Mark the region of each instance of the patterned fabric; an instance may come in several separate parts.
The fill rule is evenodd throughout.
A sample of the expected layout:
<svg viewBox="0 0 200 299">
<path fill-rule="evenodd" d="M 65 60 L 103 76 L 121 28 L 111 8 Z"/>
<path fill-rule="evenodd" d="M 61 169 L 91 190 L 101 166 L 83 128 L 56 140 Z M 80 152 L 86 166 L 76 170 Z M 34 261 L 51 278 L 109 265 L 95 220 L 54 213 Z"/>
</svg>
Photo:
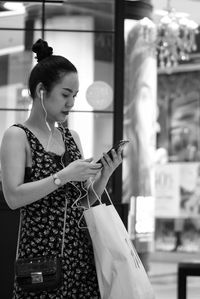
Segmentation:
<svg viewBox="0 0 200 299">
<path fill-rule="evenodd" d="M 64 218 L 64 213 L 67 199 L 67 210 L 64 247 L 63 264 L 64 279 L 63 284 L 59 289 L 50 292 L 32 293 L 23 292 L 15 282 L 13 299 L 37 299 L 54 298 L 59 299 L 63 298 L 72 299 L 96 299 L 100 298 L 99 290 L 94 262 L 92 245 L 86 229 L 80 228 L 78 223 L 83 211 L 81 207 L 73 206 L 74 202 L 84 191 L 80 182 L 73 182 L 74 185 L 68 183 L 41 199 L 31 204 L 21 208 L 22 221 L 21 226 L 19 248 L 19 258 L 55 255 L 61 256 L 61 252 Z M 60 127 L 65 144 L 66 154 L 62 156 L 50 152 L 46 152 L 42 145 L 33 133 L 29 129 L 19 123 L 17 126 L 23 129 L 26 133 L 31 148 L 32 158 L 32 167 L 26 169 L 25 176 L 25 182 L 43 179 L 60 170 L 71 161 L 81 158 L 81 155 L 70 132 L 67 128 Z"/>
</svg>

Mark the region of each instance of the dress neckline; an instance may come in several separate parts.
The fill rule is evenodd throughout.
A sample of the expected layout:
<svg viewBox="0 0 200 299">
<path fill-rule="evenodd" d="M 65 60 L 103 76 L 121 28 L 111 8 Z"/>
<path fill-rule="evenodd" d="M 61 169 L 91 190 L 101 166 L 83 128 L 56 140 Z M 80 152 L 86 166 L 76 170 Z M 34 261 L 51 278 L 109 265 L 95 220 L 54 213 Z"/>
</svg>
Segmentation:
<svg viewBox="0 0 200 299">
<path fill-rule="evenodd" d="M 43 145 L 38 138 L 28 127 L 23 124 L 18 124 L 28 130 L 31 134 L 37 141 L 40 145 L 42 147 L 43 151 L 53 156 L 56 156 L 62 158 L 64 156 L 65 152 L 65 149 L 64 152 L 61 154 L 60 154 L 50 151 L 46 151 Z M 58 129 L 61 133 L 64 144 L 65 146 L 65 134 L 63 134 L 63 132 L 61 128 L 62 127 L 58 127 Z"/>
</svg>

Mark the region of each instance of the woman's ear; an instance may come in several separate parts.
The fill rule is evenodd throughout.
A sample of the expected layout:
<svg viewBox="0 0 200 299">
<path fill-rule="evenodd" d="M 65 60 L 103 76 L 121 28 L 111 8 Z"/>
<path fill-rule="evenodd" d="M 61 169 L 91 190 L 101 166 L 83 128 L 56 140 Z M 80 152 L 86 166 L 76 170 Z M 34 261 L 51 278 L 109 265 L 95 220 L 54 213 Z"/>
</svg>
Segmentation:
<svg viewBox="0 0 200 299">
<path fill-rule="evenodd" d="M 41 100 L 45 99 L 44 98 L 45 89 L 42 83 L 40 81 L 36 87 L 36 97 L 37 97 Z"/>
</svg>

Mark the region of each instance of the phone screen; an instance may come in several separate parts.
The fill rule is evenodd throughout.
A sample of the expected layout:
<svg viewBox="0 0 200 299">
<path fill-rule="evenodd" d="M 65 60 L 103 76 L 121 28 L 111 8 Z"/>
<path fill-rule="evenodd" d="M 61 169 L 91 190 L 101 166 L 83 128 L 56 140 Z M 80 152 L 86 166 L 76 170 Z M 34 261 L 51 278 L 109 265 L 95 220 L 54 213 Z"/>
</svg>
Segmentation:
<svg viewBox="0 0 200 299">
<path fill-rule="evenodd" d="M 122 147 L 122 149 L 125 145 L 126 144 L 130 142 L 127 140 L 121 140 L 115 144 L 107 153 L 111 158 L 111 151 L 113 148 L 116 152 L 117 151 Z M 101 163 L 101 159 L 100 159 L 95 163 Z"/>
</svg>

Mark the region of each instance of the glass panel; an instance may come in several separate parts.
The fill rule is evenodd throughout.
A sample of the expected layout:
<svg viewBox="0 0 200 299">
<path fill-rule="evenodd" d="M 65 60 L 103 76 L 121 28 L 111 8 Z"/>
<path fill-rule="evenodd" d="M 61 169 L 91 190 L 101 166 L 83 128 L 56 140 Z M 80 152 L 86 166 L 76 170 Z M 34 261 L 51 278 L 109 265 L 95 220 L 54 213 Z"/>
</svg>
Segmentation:
<svg viewBox="0 0 200 299">
<path fill-rule="evenodd" d="M 14 28 L 23 29 L 28 26 L 31 30 L 32 28 L 33 30 L 35 21 L 39 19 L 41 20 L 42 14 L 42 4 L 38 2 L 17 2 L 19 1 L 13 2 L 7 1 L 3 4 L 1 4 L 0 11 L 0 28 Z M 43 26 L 40 26 L 40 30 L 41 28 Z"/>
<path fill-rule="evenodd" d="M 16 82 L 15 84 L 11 84 L 6 86 L 0 86 L 0 109 L 12 110 L 16 110 L 21 109 L 25 110 L 29 109 L 29 108 L 31 104 L 31 100 L 28 94 L 28 91 L 26 87 L 23 83 L 24 82 Z"/>
<path fill-rule="evenodd" d="M 64 55 L 74 63 L 79 71 L 80 83 L 80 91 L 74 109 L 77 110 L 100 110 L 113 111 L 113 65 L 113 34 L 105 33 L 99 33 L 69 32 L 55 32 L 47 31 L 45 38 L 54 50 L 54 54 Z M 11 108 L 16 108 L 16 103 L 9 98 L 11 93 L 12 97 L 16 91 L 18 94 L 18 89 L 22 89 L 26 88 L 29 73 L 35 60 L 31 51 L 27 51 L 24 49 L 30 49 L 34 41 L 41 37 L 41 32 L 36 31 L 32 32 L 6 30 L 1 32 L 0 53 L 0 87 L 1 91 L 0 100 L 0 107 Z M 86 98 L 86 93 L 89 86 L 93 89 L 92 97 L 90 93 L 90 105 Z M 104 90 L 98 88 L 99 81 L 103 82 L 105 86 Z M 111 93 L 110 97 L 106 92 Z M 70 39 L 70 44 L 67 43 Z"/>
<path fill-rule="evenodd" d="M 113 97 L 109 98 L 106 91 L 113 93 L 113 87 L 113 34 L 106 33 L 101 35 L 102 42 L 96 42 L 100 34 L 79 32 L 59 32 L 45 31 L 45 38 L 53 48 L 54 54 L 62 55 L 68 58 L 73 63 L 74 63 L 78 70 L 80 84 L 79 93 L 76 99 L 74 110 L 85 111 L 97 110 L 96 107 L 99 107 L 98 110 L 113 111 Z M 92 99 L 90 98 L 90 105 L 86 96 L 87 88 L 92 85 L 93 94 Z M 106 85 L 102 92 L 98 89 L 98 82 L 103 81 L 102 85 Z M 34 32 L 34 40 L 37 40 L 40 36 L 38 32 Z M 109 40 L 109 43 L 103 43 L 103 40 Z M 102 105 L 98 105 L 98 100 L 102 101 Z M 105 98 L 107 99 L 108 103 L 105 103 Z M 99 97 L 102 94 L 102 98 Z"/>
<path fill-rule="evenodd" d="M 77 131 L 80 137 L 82 145 L 85 158 L 93 157 L 96 162 L 102 155 L 102 153 L 107 151 L 111 148 L 112 144 L 113 136 L 113 113 L 101 113 L 95 112 L 97 113 L 85 112 L 73 112 L 75 113 L 70 113 L 69 118 L 68 125 L 70 129 Z"/>
<path fill-rule="evenodd" d="M 0 56 L 9 54 L 10 53 L 14 52 L 23 51 L 24 49 L 24 31 L 18 30 L 2 30 L 1 28 L 0 33 L 1 37 L 0 42 Z"/>
<path fill-rule="evenodd" d="M 113 69 L 114 71 L 113 63 L 114 33 L 109 32 L 113 27 L 113 22 L 112 13 L 110 13 L 111 17 L 107 18 L 107 12 L 113 10 L 113 1 L 104 1 L 97 5 L 92 2 L 90 7 L 84 3 L 85 12 L 80 14 L 77 2 L 66 18 L 68 12 L 64 11 L 64 16 L 56 11 L 61 8 L 55 9 L 55 4 L 49 4 L 45 3 L 45 11 L 48 17 L 46 19 L 46 27 L 53 30 L 48 30 L 44 32 L 44 37 L 53 48 L 55 54 L 65 56 L 74 63 L 78 70 L 80 81 L 80 91 L 75 104 L 74 110 L 69 117 L 69 124 L 70 128 L 74 128 L 79 134 L 82 142 L 85 157 L 92 157 L 96 160 L 100 158 L 103 152 L 107 151 L 111 147 L 113 138 Z M 41 15 L 42 11 L 41 3 L 24 2 L 26 5 L 26 13 L 20 16 L 20 21 L 10 22 L 8 17 L 7 24 L 1 23 L 0 28 L 2 37 L 0 44 L 0 111 L 1 121 L 0 126 L 1 130 L 0 143 L 4 132 L 12 124 L 18 122 L 22 122 L 28 117 L 31 102 L 27 92 L 27 81 L 31 69 L 36 62 L 33 54 L 30 50 L 33 42 L 42 37 L 41 31 L 32 29 L 38 29 L 42 27 Z M 16 27 L 16 30 L 4 30 L 1 27 L 8 28 Z M 63 30 L 74 30 L 77 32 L 66 32 Z M 25 17 L 26 19 L 26 30 L 17 30 L 25 28 Z M 105 17 L 103 19 L 103 11 L 106 10 Z M 79 32 L 84 29 L 87 32 Z M 90 92 L 88 96 L 88 88 L 90 88 Z M 100 29 L 102 32 L 95 32 Z"/>
<path fill-rule="evenodd" d="M 84 1 L 78 2 L 68 1 L 64 3 L 64 1 L 46 1 L 44 7 L 45 20 L 44 21 L 46 29 L 61 30 L 84 30 L 107 31 L 114 31 L 114 0 L 110 0 L 108 1 L 101 1 L 101 3 L 92 1 L 91 3 L 87 1 L 84 4 Z M 29 2 L 16 2 L 8 1 L 5 3 L 0 5 L 0 28 L 16 28 L 16 23 L 18 28 L 24 28 L 28 26 L 32 29 L 37 28 L 41 29 L 43 26 L 43 22 L 42 18 L 43 14 L 43 6 L 41 1 Z M 85 28 L 85 25 L 79 22 L 79 18 L 85 17 L 85 16 L 91 19 L 93 24 L 92 28 Z M 71 16 L 77 19 L 76 23 L 70 21 Z"/>
<path fill-rule="evenodd" d="M 110 31 L 114 31 L 114 6 L 115 0 L 100 1 L 96 0 L 97 1 L 66 1 L 63 3 L 51 1 L 55 3 L 46 3 L 45 10 L 46 18 L 45 25 L 47 29 L 55 29 L 76 30 L 85 30 L 84 25 L 85 24 L 79 23 L 79 19 L 83 17 L 87 17 L 87 18 L 91 19 L 93 26 L 89 29 L 88 27 L 86 30 Z M 73 22 L 72 24 L 69 19 L 72 15 L 77 19 L 77 23 Z"/>
<path fill-rule="evenodd" d="M 1 31 L 0 52 L 0 108 L 13 109 L 26 108 L 24 103 L 27 97 L 27 91 L 26 89 L 29 73 L 32 67 L 32 63 L 33 57 L 31 52 L 26 50 L 26 48 L 29 48 L 29 42 L 27 39 L 25 31 L 19 30 L 20 31 L 7 30 Z M 32 32 L 30 36 L 33 36 Z M 32 46 L 32 40 L 31 43 Z"/>
</svg>

